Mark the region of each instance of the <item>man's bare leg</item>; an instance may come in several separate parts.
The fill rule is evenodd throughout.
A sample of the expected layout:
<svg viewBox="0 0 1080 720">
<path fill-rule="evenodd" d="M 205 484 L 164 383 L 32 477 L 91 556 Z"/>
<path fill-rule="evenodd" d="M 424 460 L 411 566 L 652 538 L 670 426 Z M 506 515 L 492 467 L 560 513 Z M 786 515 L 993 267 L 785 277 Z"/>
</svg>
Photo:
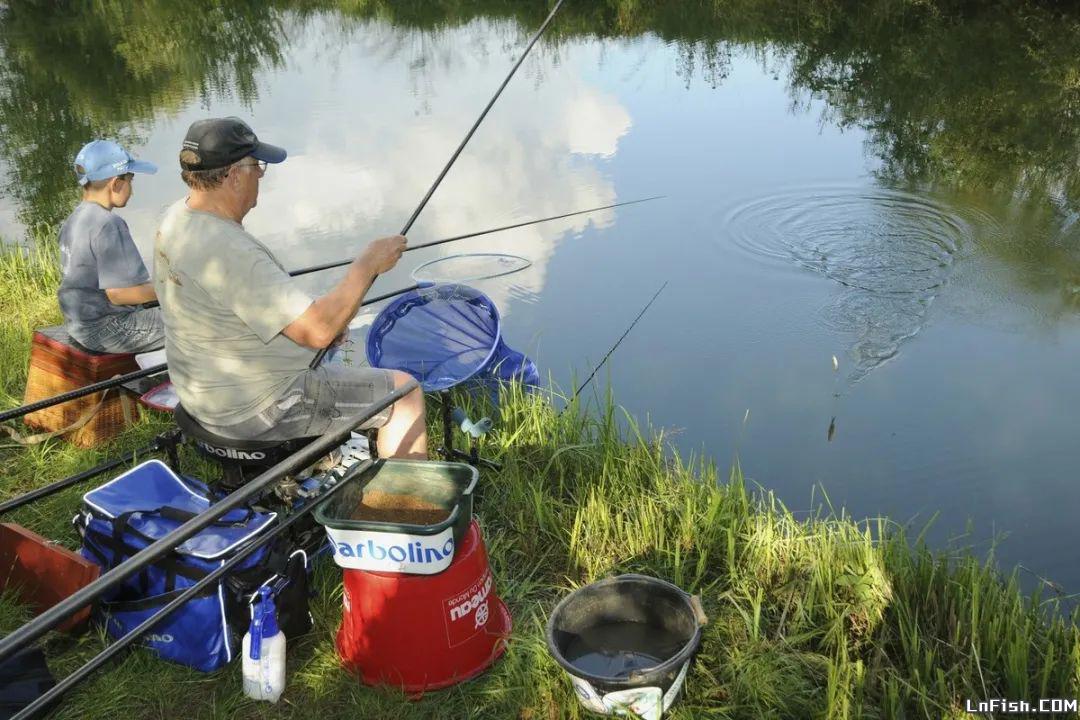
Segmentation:
<svg viewBox="0 0 1080 720">
<path fill-rule="evenodd" d="M 379 428 L 377 444 L 379 456 L 389 458 L 428 459 L 425 404 L 422 388 L 417 388 L 394 404 L 391 418 L 387 424 Z M 411 376 L 404 372 L 392 371 L 394 375 L 394 387 L 399 388 L 411 380 Z"/>
</svg>

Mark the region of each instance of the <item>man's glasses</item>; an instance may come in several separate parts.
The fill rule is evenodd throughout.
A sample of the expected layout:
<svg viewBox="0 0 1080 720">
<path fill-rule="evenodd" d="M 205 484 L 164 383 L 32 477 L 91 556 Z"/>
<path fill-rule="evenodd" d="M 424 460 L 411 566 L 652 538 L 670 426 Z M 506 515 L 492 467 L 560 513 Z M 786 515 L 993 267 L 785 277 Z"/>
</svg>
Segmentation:
<svg viewBox="0 0 1080 720">
<path fill-rule="evenodd" d="M 238 163 L 238 167 L 248 167 L 257 168 L 260 175 L 264 174 L 269 164 L 265 161 L 254 161 L 256 162 L 244 163 Z"/>
</svg>

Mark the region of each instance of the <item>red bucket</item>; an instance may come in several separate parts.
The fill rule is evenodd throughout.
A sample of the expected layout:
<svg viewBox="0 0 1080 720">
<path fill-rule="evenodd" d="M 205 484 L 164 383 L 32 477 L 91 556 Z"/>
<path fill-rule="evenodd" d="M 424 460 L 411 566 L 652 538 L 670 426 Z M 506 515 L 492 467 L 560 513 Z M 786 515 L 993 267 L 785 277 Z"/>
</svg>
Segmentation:
<svg viewBox="0 0 1080 720">
<path fill-rule="evenodd" d="M 474 678 L 488 668 L 504 651 L 511 629 L 511 615 L 497 595 L 479 527 L 473 519 L 449 568 L 435 575 L 416 575 L 344 569 L 344 613 L 335 644 L 344 665 L 365 683 L 394 685 L 411 694 L 440 689 Z"/>
</svg>

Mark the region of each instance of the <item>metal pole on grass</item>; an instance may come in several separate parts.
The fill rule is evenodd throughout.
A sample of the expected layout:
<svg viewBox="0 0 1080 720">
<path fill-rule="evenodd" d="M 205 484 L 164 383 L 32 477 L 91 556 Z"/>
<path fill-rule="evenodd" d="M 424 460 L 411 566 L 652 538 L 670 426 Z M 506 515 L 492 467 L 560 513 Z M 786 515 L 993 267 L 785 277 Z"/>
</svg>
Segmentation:
<svg viewBox="0 0 1080 720">
<path fill-rule="evenodd" d="M 148 454 L 161 449 L 161 443 L 156 439 L 147 446 L 129 452 L 91 468 L 66 478 L 59 480 L 16 497 L 0 503 L 0 514 L 20 507 L 43 497 L 50 495 L 104 473 L 133 460 L 139 456 Z"/>
<path fill-rule="evenodd" d="M 373 461 L 368 459 L 352 467 L 346 475 L 322 495 L 289 516 L 264 535 L 251 540 L 230 559 L 176 597 L 156 613 L 107 647 L 81 667 L 68 675 L 56 685 L 14 716 L 11 720 L 27 720 L 46 707 L 144 634 L 150 631 L 159 622 L 178 609 L 191 598 L 222 577 L 257 549 L 272 541 L 299 520 L 345 487 L 362 472 L 372 465 Z"/>
<path fill-rule="evenodd" d="M 356 426 L 369 419 L 420 386 L 415 380 L 410 380 L 356 416 L 348 426 L 336 432 L 325 434 L 259 475 L 203 512 L 145 548 L 120 565 L 105 573 L 96 580 L 42 613 L 36 618 L 0 640 L 0 662 L 51 630 L 77 611 L 98 599 L 128 578 L 146 567 L 207 527 L 223 515 L 254 497 L 287 473 L 309 466 L 343 441 Z"/>
</svg>

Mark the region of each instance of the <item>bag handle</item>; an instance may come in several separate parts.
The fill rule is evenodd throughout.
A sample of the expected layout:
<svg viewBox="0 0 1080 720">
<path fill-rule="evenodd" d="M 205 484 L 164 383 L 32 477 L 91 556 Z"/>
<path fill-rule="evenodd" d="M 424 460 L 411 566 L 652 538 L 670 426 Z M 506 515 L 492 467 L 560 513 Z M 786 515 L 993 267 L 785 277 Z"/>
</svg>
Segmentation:
<svg viewBox="0 0 1080 720">
<path fill-rule="evenodd" d="M 155 509 L 147 510 L 130 510 L 117 515 L 113 522 L 113 538 L 121 542 L 123 534 L 129 530 L 138 534 L 134 529 L 130 528 L 130 517 L 135 514 L 143 514 L 158 515 L 163 518 L 180 523 L 186 522 L 197 516 L 197 513 L 170 506 L 162 506 Z M 254 517 L 254 510 L 249 507 L 243 518 L 238 521 L 227 521 L 219 519 L 210 524 L 219 527 L 244 527 L 248 521 Z"/>
<path fill-rule="evenodd" d="M 192 519 L 198 515 L 198 513 L 171 506 L 161 506 L 154 510 L 135 512 L 145 512 L 151 514 L 157 514 L 166 519 L 182 523 Z M 255 513 L 253 509 L 248 507 L 246 513 L 242 519 L 235 521 L 228 521 L 221 518 L 216 520 L 211 524 L 221 527 L 243 527 L 249 521 L 254 518 Z"/>
</svg>

